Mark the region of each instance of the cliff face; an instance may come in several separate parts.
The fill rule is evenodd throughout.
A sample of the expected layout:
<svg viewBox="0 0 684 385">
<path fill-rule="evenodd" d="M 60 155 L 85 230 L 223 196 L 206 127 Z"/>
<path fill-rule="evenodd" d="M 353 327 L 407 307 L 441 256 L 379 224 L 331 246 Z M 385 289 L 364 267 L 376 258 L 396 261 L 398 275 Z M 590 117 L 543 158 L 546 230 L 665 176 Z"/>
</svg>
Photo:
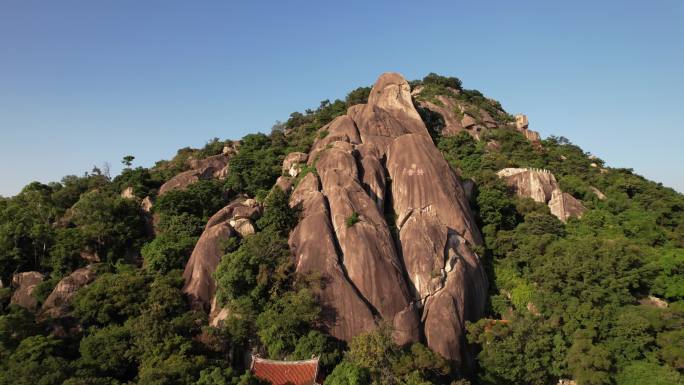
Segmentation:
<svg viewBox="0 0 684 385">
<path fill-rule="evenodd" d="M 435 351 L 456 362 L 464 362 L 464 322 L 481 317 L 486 299 L 487 280 L 478 257 L 471 247 L 481 243 L 481 236 L 473 220 L 462 185 L 432 141 L 425 125 L 413 105 L 408 83 L 397 73 L 382 74 L 373 87 L 367 104 L 356 105 L 320 130 L 328 134 L 315 143 L 308 157 L 309 164 L 315 166 L 316 173 L 307 174 L 291 195 L 291 204 L 302 207 L 302 218 L 290 237 L 290 245 L 295 257 L 297 271 L 303 273 L 318 272 L 326 283 L 318 294 L 325 311 L 325 325 L 333 336 L 346 340 L 382 322 L 390 322 L 395 328 L 395 340 L 400 343 L 424 340 Z"/>
</svg>

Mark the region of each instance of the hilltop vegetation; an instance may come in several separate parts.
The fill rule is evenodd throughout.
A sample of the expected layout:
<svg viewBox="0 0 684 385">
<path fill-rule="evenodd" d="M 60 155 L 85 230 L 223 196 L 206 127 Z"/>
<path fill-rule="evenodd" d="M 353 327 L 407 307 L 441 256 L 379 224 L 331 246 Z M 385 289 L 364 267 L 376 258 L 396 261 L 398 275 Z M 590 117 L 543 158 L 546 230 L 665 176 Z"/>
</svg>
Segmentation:
<svg viewBox="0 0 684 385">
<path fill-rule="evenodd" d="M 420 343 L 398 347 L 392 340 L 389 326 L 360 335 L 347 344 L 328 335 L 320 329 L 322 308 L 312 293 L 322 283 L 319 277 L 296 274 L 288 245 L 288 233 L 296 226 L 300 213 L 289 207 L 287 194 L 274 187 L 286 155 L 295 151 L 308 152 L 316 138 L 327 135 L 321 128 L 352 106 L 368 101 L 370 87 L 361 87 L 349 93 L 345 100 L 322 101 L 317 109 L 292 113 L 285 123 L 276 123 L 269 134 L 249 134 L 241 140 L 224 179 L 209 179 L 157 196 L 162 184 L 190 167 L 190 161 L 215 156 L 233 142 L 213 139 L 202 149 L 182 148 L 172 160 L 158 162 L 153 168 L 131 167 L 132 158 L 123 159 L 128 168 L 113 178 L 97 168 L 80 176 L 67 176 L 58 183 L 30 183 L 16 197 L 0 198 L 0 343 L 0 384 L 259 384 L 245 369 L 244 355 L 255 350 L 273 359 L 305 359 L 317 354 L 329 384 L 554 384 L 561 378 L 574 379 L 579 385 L 681 384 L 684 371 L 684 195 L 647 180 L 628 169 L 613 169 L 562 137 L 550 137 L 535 144 L 511 127 L 511 118 L 498 103 L 473 90 L 464 90 L 460 80 L 432 74 L 410 84 L 423 89 L 414 99 L 437 147 L 462 179 L 475 182 L 470 201 L 485 244 L 477 251 L 486 267 L 490 284 L 486 317 L 468 325 L 468 339 L 475 347 L 477 367 L 462 372 Z M 191 306 L 184 293 L 181 272 L 210 217 L 235 198 L 245 196 L 254 197 L 266 207 L 254 234 L 222 244 L 224 255 L 215 274 L 219 302 L 233 311 L 221 328 L 207 327 L 207 313 Z M 39 309 L 58 282 L 96 259 L 97 278 L 76 293 L 68 316 L 56 321 L 10 303 L 12 274 L 37 270 L 46 277 L 33 291 Z M 562 189 L 587 206 L 583 216 L 563 223 L 543 204 L 517 196 L 495 173 L 509 167 L 546 169 L 553 173 Z M 443 103 L 447 98 L 465 106 L 456 115 L 490 116 L 494 121 L 474 137 L 470 132 L 445 135 L 443 120 L 419 106 L 421 102 Z M 141 202 L 147 196 L 155 199 L 151 213 L 142 209 Z M 345 221 L 350 228 L 360 220 L 356 212 Z M 131 186 L 133 197 L 121 196 Z"/>
</svg>

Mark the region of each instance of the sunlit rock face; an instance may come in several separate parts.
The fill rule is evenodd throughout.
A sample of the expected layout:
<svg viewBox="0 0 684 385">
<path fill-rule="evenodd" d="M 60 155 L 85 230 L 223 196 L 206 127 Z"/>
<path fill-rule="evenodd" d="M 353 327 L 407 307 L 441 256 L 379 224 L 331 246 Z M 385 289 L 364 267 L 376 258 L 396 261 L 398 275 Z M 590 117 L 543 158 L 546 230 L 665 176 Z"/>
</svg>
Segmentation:
<svg viewBox="0 0 684 385">
<path fill-rule="evenodd" d="M 499 171 L 497 175 L 505 181 L 505 183 L 515 191 L 517 195 L 530 198 L 537 202 L 547 204 L 551 213 L 564 222 L 573 217 L 581 217 L 586 210 L 583 204 L 571 195 L 567 193 L 562 192 L 554 175 L 547 170 L 523 168 L 507 168 Z"/>
<path fill-rule="evenodd" d="M 291 194 L 291 205 L 302 208 L 301 220 L 290 236 L 290 246 L 294 255 L 298 273 L 319 273 L 327 284 L 317 293 L 324 308 L 325 325 L 332 335 L 346 341 L 384 321 L 393 324 L 395 331 L 394 338 L 399 343 L 422 341 L 445 357 L 459 364 L 466 359 L 464 324 L 466 320 L 476 320 L 482 315 L 486 298 L 487 281 L 478 256 L 471 249 L 481 243 L 481 235 L 475 224 L 461 182 L 432 142 L 427 129 L 413 103 L 408 83 L 400 74 L 388 73 L 380 76 L 371 91 L 368 103 L 350 107 L 346 115 L 337 118 L 323 128 L 308 157 L 308 165 L 315 165 L 316 173 L 307 174 Z"/>
<path fill-rule="evenodd" d="M 75 270 L 71 274 L 60 280 L 43 304 L 38 319 L 59 318 L 67 316 L 70 310 L 71 302 L 79 290 L 92 282 L 96 277 L 96 272 L 95 265 L 88 265 L 88 266 Z"/>
</svg>

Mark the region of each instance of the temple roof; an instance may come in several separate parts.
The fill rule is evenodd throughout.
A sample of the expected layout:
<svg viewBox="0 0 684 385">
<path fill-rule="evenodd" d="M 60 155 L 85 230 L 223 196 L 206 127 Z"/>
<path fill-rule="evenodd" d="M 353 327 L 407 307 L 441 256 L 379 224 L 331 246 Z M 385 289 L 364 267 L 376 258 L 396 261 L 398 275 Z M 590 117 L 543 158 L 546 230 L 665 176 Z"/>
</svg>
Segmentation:
<svg viewBox="0 0 684 385">
<path fill-rule="evenodd" d="M 252 374 L 261 379 L 268 381 L 274 385 L 315 385 L 318 372 L 318 358 L 308 360 L 294 361 L 280 361 L 264 359 L 253 355 L 250 370 Z"/>
</svg>

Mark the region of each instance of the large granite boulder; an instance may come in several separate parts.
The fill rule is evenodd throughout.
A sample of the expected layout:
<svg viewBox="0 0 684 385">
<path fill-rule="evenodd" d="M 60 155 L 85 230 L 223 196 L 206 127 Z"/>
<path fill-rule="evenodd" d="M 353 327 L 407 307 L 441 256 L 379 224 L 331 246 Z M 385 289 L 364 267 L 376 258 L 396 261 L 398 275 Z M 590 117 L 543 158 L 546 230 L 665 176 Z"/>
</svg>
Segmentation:
<svg viewBox="0 0 684 385">
<path fill-rule="evenodd" d="M 358 129 L 355 122 L 348 115 L 343 115 L 336 118 L 331 122 L 319 130 L 319 140 L 316 141 L 313 146 L 308 157 L 308 164 L 311 165 L 318 160 L 319 153 L 335 142 L 346 142 L 352 144 L 360 144 L 361 140 Z"/>
<path fill-rule="evenodd" d="M 192 159 L 188 162 L 190 169 L 176 175 L 167 181 L 160 187 L 158 196 L 160 196 L 171 190 L 180 189 L 184 189 L 200 180 L 213 179 L 225 179 L 228 175 L 230 155 L 220 154 L 201 159 Z"/>
<path fill-rule="evenodd" d="M 76 270 L 66 277 L 61 280 L 55 287 L 43 304 L 39 315 L 39 319 L 56 318 L 61 318 L 67 316 L 70 310 L 71 303 L 78 290 L 92 282 L 96 276 L 96 271 L 94 265 L 90 265 Z"/>
<path fill-rule="evenodd" d="M 16 273 L 12 277 L 11 285 L 13 290 L 10 302 L 11 304 L 15 304 L 25 308 L 31 311 L 35 311 L 37 307 L 37 302 L 33 292 L 38 285 L 44 280 L 44 275 L 38 272 L 33 271 L 29 272 Z"/>
<path fill-rule="evenodd" d="M 522 168 L 505 168 L 496 173 L 501 178 L 503 178 L 507 185 L 514 189 L 517 195 L 530 198 L 539 203 L 547 203 L 551 198 L 553 191 L 558 188 L 558 184 L 553 174 L 547 170 Z"/>
<path fill-rule="evenodd" d="M 586 210 L 586 209 L 582 203 L 571 195 L 563 192 L 559 189 L 553 190 L 552 196 L 548 203 L 549 208 L 551 213 L 560 219 L 561 221 L 566 222 L 569 218 L 574 217 L 580 218 Z"/>
<path fill-rule="evenodd" d="M 558 183 L 552 173 L 547 170 L 523 168 L 507 168 L 499 171 L 497 175 L 504 180 L 506 184 L 514 190 L 517 195 L 530 198 L 537 202 L 547 204 L 552 214 L 559 218 L 561 221 L 565 222 L 571 217 L 581 217 L 587 208 L 578 200 L 569 194 L 562 192 Z"/>
<path fill-rule="evenodd" d="M 315 165 L 316 172 L 305 175 L 290 197 L 290 205 L 302 207 L 302 216 L 289 241 L 294 256 L 297 272 L 320 275 L 325 283 L 318 293 L 324 308 L 324 323 L 332 335 L 346 341 L 383 321 L 394 325 L 394 340 L 401 344 L 422 340 L 445 357 L 458 363 L 465 358 L 464 321 L 477 319 L 483 312 L 486 295 L 487 282 L 479 259 L 471 247 L 481 243 L 481 236 L 475 225 L 461 183 L 432 141 L 425 125 L 413 104 L 408 83 L 399 74 L 389 73 L 381 76 L 372 88 L 367 104 L 351 106 L 346 114 L 337 118 L 323 128 L 308 157 L 309 165 Z"/>
<path fill-rule="evenodd" d="M 318 177 L 312 173 L 308 173 L 291 196 L 290 205 L 301 207 L 303 217 L 289 237 L 289 244 L 295 258 L 296 272 L 303 274 L 317 274 L 321 280 L 320 288 L 316 292 L 322 309 L 324 326 L 330 334 L 340 339 L 348 341 L 357 334 L 375 327 L 376 323 L 372 308 L 349 277 L 341 260 L 341 253 L 338 249 L 326 199 L 319 189 Z"/>
<path fill-rule="evenodd" d="M 217 212 L 210 218 L 187 263 L 183 274 L 185 285 L 183 290 L 192 300 L 194 305 L 208 310 L 217 289 L 212 275 L 216 269 L 224 252 L 221 246 L 222 242 L 232 237 L 240 236 L 239 228 L 243 230 L 242 234 L 246 236 L 253 232 L 251 221 L 261 215 L 262 208 L 254 199 L 239 198 Z"/>
<path fill-rule="evenodd" d="M 322 183 L 322 190 L 328 200 L 332 225 L 342 252 L 347 273 L 366 300 L 374 307 L 383 318 L 391 320 L 398 313 L 408 306 L 410 297 L 402 276 L 401 264 L 396 252 L 394 243 L 385 220 L 374 201 L 363 188 L 359 182 L 355 156 L 349 150 L 334 147 L 323 152 L 316 168 Z M 358 222 L 350 225 L 349 220 L 354 215 L 358 217 Z M 386 293 L 394 293 L 390 297 Z"/>
<path fill-rule="evenodd" d="M 410 91 L 410 87 L 405 79 L 399 73 L 385 73 L 379 77 L 371 90 L 367 104 L 354 105 L 348 109 L 347 114 L 355 123 L 358 129 L 362 143 L 376 147 L 380 156 L 384 156 L 389 146 L 395 138 L 401 135 L 411 133 L 429 136 L 427 129 L 413 103 Z"/>
</svg>

